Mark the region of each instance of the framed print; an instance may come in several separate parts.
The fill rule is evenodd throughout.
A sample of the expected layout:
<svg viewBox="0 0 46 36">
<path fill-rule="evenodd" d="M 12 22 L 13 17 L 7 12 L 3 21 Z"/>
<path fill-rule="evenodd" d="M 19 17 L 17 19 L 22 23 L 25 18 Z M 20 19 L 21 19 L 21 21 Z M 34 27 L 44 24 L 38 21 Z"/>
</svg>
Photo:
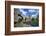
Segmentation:
<svg viewBox="0 0 46 36">
<path fill-rule="evenodd" d="M 44 3 L 40 3 L 30 2 L 25 2 L 13 1 L 5 1 L 5 34 L 8 35 L 12 35 L 25 34 L 29 34 L 40 33 L 44 33 L 45 31 L 45 10 Z"/>
</svg>

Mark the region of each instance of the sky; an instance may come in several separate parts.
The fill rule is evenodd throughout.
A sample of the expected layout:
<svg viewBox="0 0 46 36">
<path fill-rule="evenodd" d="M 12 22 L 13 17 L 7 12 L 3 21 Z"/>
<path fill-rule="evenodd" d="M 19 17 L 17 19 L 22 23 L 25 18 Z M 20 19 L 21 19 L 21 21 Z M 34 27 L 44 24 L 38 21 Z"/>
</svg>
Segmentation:
<svg viewBox="0 0 46 36">
<path fill-rule="evenodd" d="M 23 15 L 27 16 L 31 15 L 29 16 L 36 17 L 38 15 L 39 11 L 39 9 L 28 9 L 22 8 L 21 7 L 20 12 L 22 12 Z"/>
<path fill-rule="evenodd" d="M 37 17 L 37 16 L 39 13 L 39 9 L 34 9 L 22 8 L 18 8 L 17 11 L 19 11 L 23 14 L 22 15 L 26 16 L 30 16 L 29 15 L 33 17 Z"/>
</svg>

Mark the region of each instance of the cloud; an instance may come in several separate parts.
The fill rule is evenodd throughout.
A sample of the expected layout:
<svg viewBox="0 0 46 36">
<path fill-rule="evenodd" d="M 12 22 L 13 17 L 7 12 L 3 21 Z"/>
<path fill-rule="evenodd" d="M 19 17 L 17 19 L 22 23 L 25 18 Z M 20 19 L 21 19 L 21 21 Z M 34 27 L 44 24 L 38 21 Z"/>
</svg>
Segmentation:
<svg viewBox="0 0 46 36">
<path fill-rule="evenodd" d="M 24 11 L 24 9 L 20 9 L 20 12 L 22 12 L 22 15 L 28 16 L 29 15 L 33 16 L 31 17 L 36 17 L 38 15 L 38 11 L 34 9 L 28 9 L 28 11 Z"/>
<path fill-rule="evenodd" d="M 26 15 L 27 12 L 26 12 L 21 9 L 20 8 L 20 13 L 21 11 L 23 15 Z"/>
<path fill-rule="evenodd" d="M 38 14 L 38 12 L 34 15 L 31 16 L 35 18 L 36 18 Z"/>
<path fill-rule="evenodd" d="M 31 9 L 27 10 L 32 13 L 36 11 L 32 9 Z"/>
</svg>

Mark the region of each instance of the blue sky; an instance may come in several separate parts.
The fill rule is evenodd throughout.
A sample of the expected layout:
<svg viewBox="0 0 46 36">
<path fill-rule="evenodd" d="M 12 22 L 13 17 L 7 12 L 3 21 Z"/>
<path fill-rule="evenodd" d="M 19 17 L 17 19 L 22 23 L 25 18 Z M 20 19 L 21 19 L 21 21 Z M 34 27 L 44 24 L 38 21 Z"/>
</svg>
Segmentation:
<svg viewBox="0 0 46 36">
<path fill-rule="evenodd" d="M 22 15 L 26 16 L 30 16 L 29 15 L 33 17 L 37 17 L 37 16 L 39 13 L 39 9 L 35 9 L 23 8 L 17 8 L 17 11 L 19 11 L 23 14 Z"/>
<path fill-rule="evenodd" d="M 39 9 L 25 9 L 21 8 L 20 11 L 20 13 L 21 11 L 23 15 L 27 16 L 31 15 L 29 16 L 36 17 L 39 13 Z"/>
</svg>

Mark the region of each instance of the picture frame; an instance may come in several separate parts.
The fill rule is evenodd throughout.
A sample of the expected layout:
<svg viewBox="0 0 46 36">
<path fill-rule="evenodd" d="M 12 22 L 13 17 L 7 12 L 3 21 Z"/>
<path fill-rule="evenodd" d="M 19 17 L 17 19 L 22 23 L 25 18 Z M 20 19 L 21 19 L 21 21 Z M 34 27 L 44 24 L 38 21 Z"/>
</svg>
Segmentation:
<svg viewBox="0 0 46 36">
<path fill-rule="evenodd" d="M 18 34 L 35 34 L 35 33 L 44 33 L 45 32 L 45 6 L 44 3 L 36 3 L 36 2 L 5 1 L 5 35 L 18 35 Z M 38 8 L 40 11 L 39 11 L 39 16 L 40 16 L 39 19 L 40 22 L 39 22 L 41 24 L 38 30 L 38 27 L 36 27 L 34 28 L 34 26 L 33 27 L 25 27 L 23 28 L 22 26 L 21 28 L 16 28 L 16 26 L 15 26 L 15 29 L 13 28 L 14 26 L 12 27 L 12 25 L 11 24 L 13 24 L 13 21 L 15 20 L 13 16 L 14 16 L 13 11 L 17 12 L 15 11 L 16 8 L 20 8 L 21 7 L 22 9 L 25 9 L 25 8 L 29 10 L 28 8 L 32 8 L 35 9 L 35 8 Z M 20 5 L 22 5 L 20 6 Z M 24 8 L 24 7 L 26 7 Z M 38 8 L 38 7 L 40 7 Z M 31 29 L 33 29 L 31 30 Z M 40 9 L 39 8 L 40 8 Z M 37 10 L 37 9 L 36 9 Z M 18 10 L 17 10 L 18 11 Z M 33 11 L 34 11 L 34 10 Z M 41 15 L 40 14 L 41 14 Z M 30 19 L 29 19 L 30 20 Z M 40 29 L 40 30 L 39 30 Z"/>
</svg>

